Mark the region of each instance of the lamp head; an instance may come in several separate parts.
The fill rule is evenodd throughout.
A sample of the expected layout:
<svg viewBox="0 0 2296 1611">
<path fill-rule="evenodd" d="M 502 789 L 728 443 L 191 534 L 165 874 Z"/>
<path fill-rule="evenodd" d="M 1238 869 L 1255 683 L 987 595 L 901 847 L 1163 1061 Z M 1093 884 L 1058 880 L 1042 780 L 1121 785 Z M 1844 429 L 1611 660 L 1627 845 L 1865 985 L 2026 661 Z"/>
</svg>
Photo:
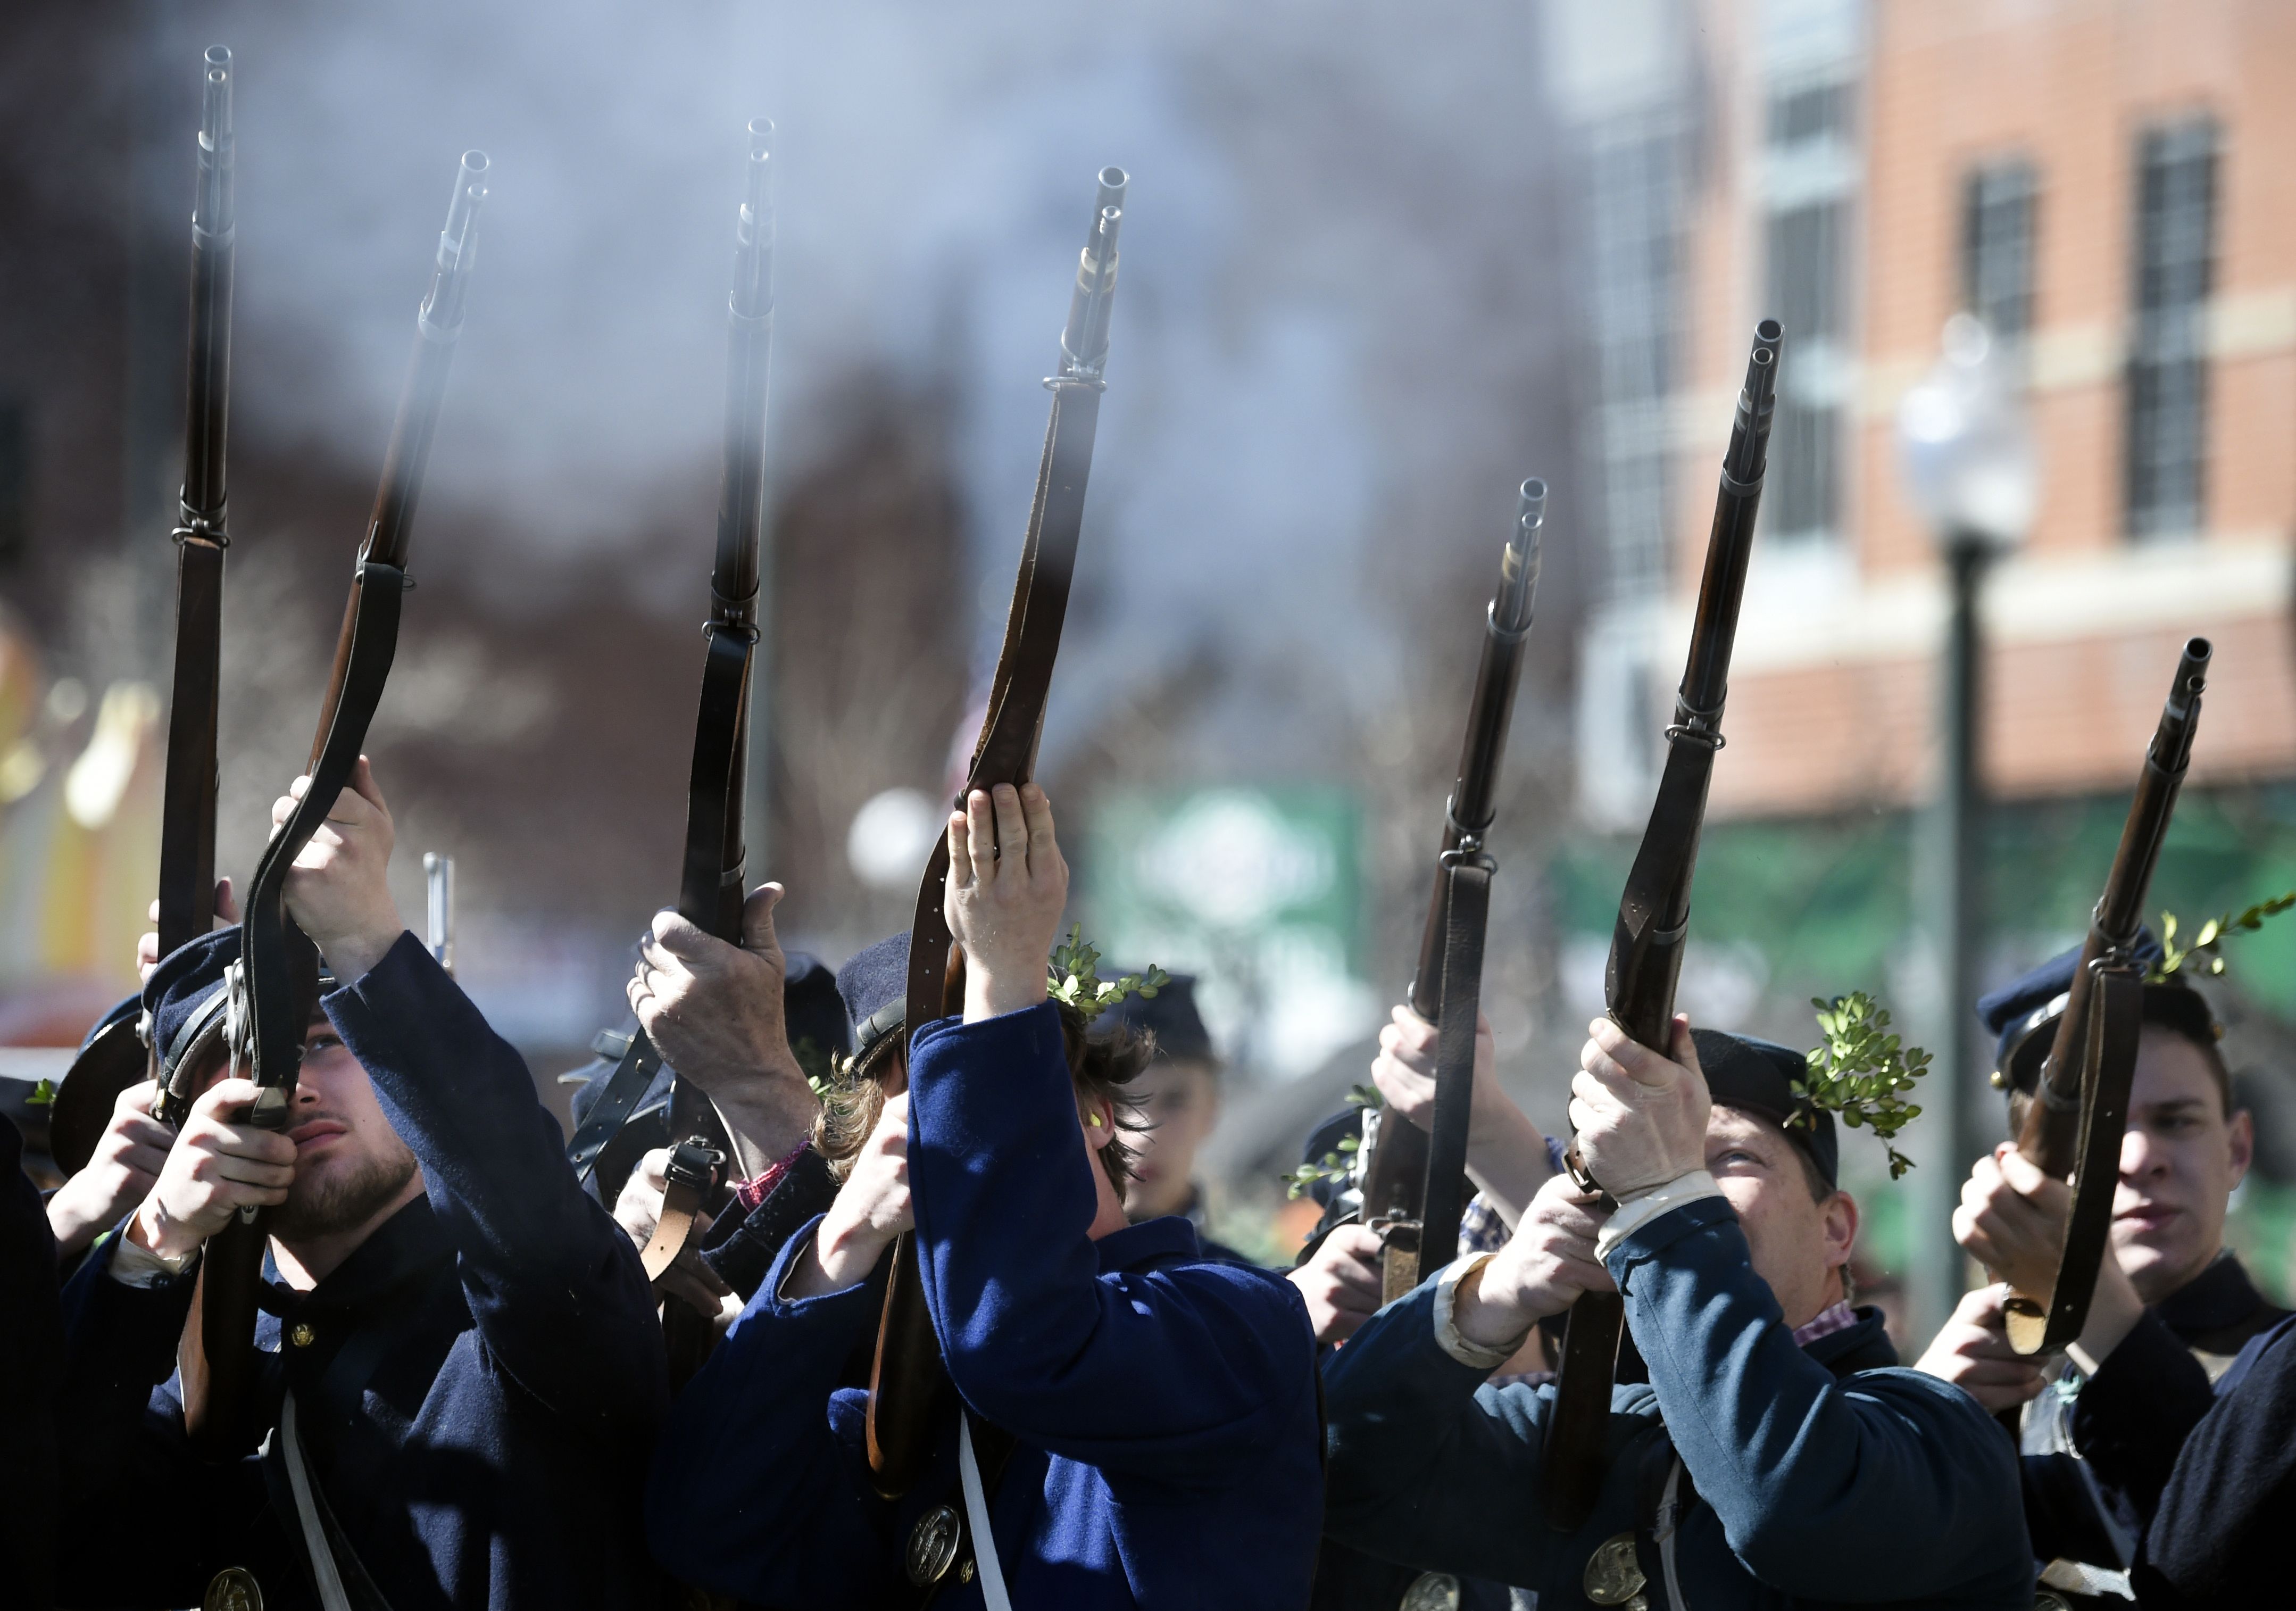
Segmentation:
<svg viewBox="0 0 2296 1611">
<path fill-rule="evenodd" d="M 1898 419 L 1901 464 L 1907 496 L 1939 539 L 1946 544 L 1975 540 L 1999 553 L 2021 545 L 2036 514 L 2041 478 L 2038 453 L 2016 377 L 1982 322 L 1964 312 L 1947 322 L 1940 358 L 1901 401 Z"/>
</svg>

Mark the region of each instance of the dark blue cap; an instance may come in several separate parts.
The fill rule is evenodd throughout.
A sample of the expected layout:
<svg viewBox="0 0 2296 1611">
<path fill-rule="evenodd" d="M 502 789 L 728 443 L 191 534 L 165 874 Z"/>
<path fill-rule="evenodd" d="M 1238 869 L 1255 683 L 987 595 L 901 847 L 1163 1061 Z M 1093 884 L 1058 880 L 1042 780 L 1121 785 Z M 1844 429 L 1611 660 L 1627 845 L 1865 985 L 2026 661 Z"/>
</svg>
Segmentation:
<svg viewBox="0 0 2296 1611">
<path fill-rule="evenodd" d="M 865 1059 L 888 1035 L 902 1027 L 906 1015 L 910 936 L 905 932 L 880 941 L 853 956 L 836 974 L 836 987 L 853 1030 L 851 1057 L 856 1064 Z"/>
<path fill-rule="evenodd" d="M 1135 994 L 1104 1012 L 1100 1022 L 1152 1033 L 1160 1059 L 1217 1064 L 1219 1060 L 1195 1003 L 1195 976 L 1174 974 L 1152 999 Z M 1103 969 L 1103 978 L 1119 977 L 1129 969 Z"/>
<path fill-rule="evenodd" d="M 1793 1092 L 1792 1082 L 1808 1079 L 1808 1061 L 1805 1054 L 1775 1043 L 1710 1029 L 1693 1028 L 1693 1040 L 1714 1103 L 1756 1114 L 1775 1122 L 1809 1157 L 1828 1187 L 1838 1186 L 1839 1142 L 1833 1114 Z"/>
<path fill-rule="evenodd" d="M 835 975 L 820 958 L 801 951 L 789 951 L 785 956 L 783 1006 L 788 1040 L 793 1048 L 809 1039 L 825 1056 L 842 1056 L 850 1046 L 849 1027 Z"/>
<path fill-rule="evenodd" d="M 189 942 L 162 958 L 144 985 L 141 1004 L 152 1017 L 151 1040 L 159 1054 L 160 1081 L 163 1086 L 170 1081 L 199 1034 L 222 1010 L 221 998 L 228 968 L 240 956 L 240 932 L 235 926 L 215 930 Z"/>
<path fill-rule="evenodd" d="M 1996 1084 L 2007 1092 L 2037 1090 L 2040 1069 L 2054 1044 L 2082 948 L 2076 945 L 1979 999 L 1975 1011 L 1986 1028 L 1997 1037 Z M 2173 978 L 2146 984 L 2143 995 L 2143 1020 L 2165 1025 L 2205 1046 L 2212 1046 L 2222 1032 L 2204 998 L 2190 985 Z M 2163 958 L 2163 949 L 2148 927 L 2140 928 L 2132 958 L 2147 973 Z"/>
</svg>

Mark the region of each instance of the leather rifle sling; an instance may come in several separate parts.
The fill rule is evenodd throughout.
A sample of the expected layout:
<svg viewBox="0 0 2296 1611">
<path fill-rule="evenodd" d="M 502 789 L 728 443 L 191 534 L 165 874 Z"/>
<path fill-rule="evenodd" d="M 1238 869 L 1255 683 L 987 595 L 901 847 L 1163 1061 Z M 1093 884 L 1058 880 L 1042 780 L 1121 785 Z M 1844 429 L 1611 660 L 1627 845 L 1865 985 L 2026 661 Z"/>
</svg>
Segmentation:
<svg viewBox="0 0 2296 1611">
<path fill-rule="evenodd" d="M 1097 379 L 1048 380 L 1054 399 L 1037 492 L 983 729 L 968 771 L 965 790 L 1028 781 L 1058 650 L 1080 530 L 1102 388 Z M 873 1479 L 882 1492 L 898 1496 L 914 1484 L 930 1453 L 941 1403 L 951 1395 L 924 1303 L 913 1237 L 896 1240 L 870 1381 L 866 1439 Z M 943 834 L 925 871 L 913 919 L 905 1036 L 962 1005 L 963 960 L 947 929 L 944 907 L 948 851 Z"/>
<path fill-rule="evenodd" d="M 1466 1196 L 1465 1167 L 1471 1122 L 1480 993 L 1494 864 L 1487 856 L 1456 853 L 1447 859 L 1447 907 L 1441 1010 L 1438 1032 L 1436 1100 L 1430 1128 L 1431 1141 L 1418 1273 L 1421 1280 L 1455 1258 Z"/>
<path fill-rule="evenodd" d="M 2081 1124 L 2067 1240 L 2052 1290 L 2038 1302 L 2030 1295 L 2012 1294 L 2005 1305 L 2005 1320 L 2013 1349 L 2026 1356 L 2065 1347 L 2080 1336 L 2102 1261 L 2106 1253 L 2127 1114 L 2143 1020 L 2143 971 L 2132 964 L 2099 962 L 2094 968 L 2089 1022 L 2084 1032 Z"/>
</svg>

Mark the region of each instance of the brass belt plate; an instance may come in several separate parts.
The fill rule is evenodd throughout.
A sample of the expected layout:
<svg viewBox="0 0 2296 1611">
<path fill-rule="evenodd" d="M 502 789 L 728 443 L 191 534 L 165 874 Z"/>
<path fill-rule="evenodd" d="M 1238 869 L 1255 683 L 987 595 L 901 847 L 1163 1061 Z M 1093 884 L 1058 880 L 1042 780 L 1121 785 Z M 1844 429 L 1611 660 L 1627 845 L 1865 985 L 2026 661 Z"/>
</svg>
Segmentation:
<svg viewBox="0 0 2296 1611">
<path fill-rule="evenodd" d="M 913 1585 L 924 1588 L 939 1581 L 949 1570 L 957 1555 L 963 1531 L 959 1514 L 952 1505 L 942 1504 L 921 1516 L 910 1533 L 906 1551 L 906 1572 Z"/>
<path fill-rule="evenodd" d="M 206 1588 L 201 1604 L 201 1611 L 263 1611 L 264 1599 L 256 1577 L 245 1568 L 234 1566 L 218 1571 Z"/>
</svg>

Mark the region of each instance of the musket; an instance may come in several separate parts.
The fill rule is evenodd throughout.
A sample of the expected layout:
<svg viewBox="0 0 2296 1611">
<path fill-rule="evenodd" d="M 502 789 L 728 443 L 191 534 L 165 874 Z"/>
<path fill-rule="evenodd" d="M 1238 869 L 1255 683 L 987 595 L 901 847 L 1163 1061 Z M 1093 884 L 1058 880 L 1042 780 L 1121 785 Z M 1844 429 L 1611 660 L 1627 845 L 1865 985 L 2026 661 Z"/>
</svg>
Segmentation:
<svg viewBox="0 0 2296 1611">
<path fill-rule="evenodd" d="M 1017 785 L 1030 778 L 1075 563 L 1106 362 L 1127 174 L 1111 166 L 1098 174 L 1096 198 L 1061 341 L 1059 369 L 1043 382 L 1053 395 L 1046 440 L 1004 635 L 984 717 L 958 800 L 1000 783 Z M 869 1385 L 865 1441 L 873 1484 L 890 1498 L 906 1492 L 923 1470 L 944 1411 L 954 1398 L 925 1306 L 913 1237 L 904 1234 L 895 1244 Z M 946 923 L 944 902 L 948 859 L 946 835 L 938 840 L 921 884 L 911 933 L 903 1049 L 925 1023 L 962 1007 L 964 959 Z"/>
<path fill-rule="evenodd" d="M 329 683 L 307 770 L 311 782 L 288 818 L 274 831 L 248 888 L 241 926 L 241 956 L 231 970 L 227 1037 L 234 1075 L 250 1079 L 260 1089 L 243 1122 L 283 1130 L 291 1105 L 308 1025 L 317 999 L 319 960 L 315 949 L 285 912 L 284 887 L 291 864 L 326 818 L 356 767 L 395 653 L 413 526 L 474 267 L 478 218 L 491 177 L 485 153 L 471 151 L 461 160 L 428 293 L 419 308 L 414 355 L 401 395 L 374 505 L 359 548 Z M 186 1427 L 196 1445 L 213 1458 L 237 1452 L 245 1440 L 255 1369 L 253 1335 L 260 1267 L 267 1237 L 265 1210 L 246 1208 L 206 1244 L 192 1319 L 180 1354 Z"/>
<path fill-rule="evenodd" d="M 763 524 L 768 363 L 772 339 L 775 220 L 772 201 L 772 122 L 759 118 L 750 122 L 745 200 L 738 214 L 729 326 L 723 469 L 703 671 L 690 774 L 678 912 L 700 929 L 732 944 L 740 944 L 746 867 L 742 830 L 751 665 L 759 635 L 758 611 Z M 650 1280 L 657 1280 L 685 1248 L 710 1196 L 720 1187 L 731 1144 L 707 1095 L 673 1072 L 668 1118 L 673 1142 L 664 1204 L 641 1259 Z M 570 1161 L 586 1183 L 662 1065 L 660 1053 L 641 1028 L 632 1033 L 594 1107 L 570 1146 Z M 671 1304 L 664 1319 L 674 1333 L 689 1325 L 685 1305 Z M 673 1337 L 673 1352 L 686 1356 L 706 1340 L 696 1334 Z"/>
<path fill-rule="evenodd" d="M 423 860 L 426 882 L 426 945 L 442 970 L 452 975 L 455 970 L 454 950 L 455 902 L 454 886 L 455 863 L 453 857 L 434 851 L 425 853 Z"/>
<path fill-rule="evenodd" d="M 1447 801 L 1444 832 L 1409 1000 L 1413 1012 L 1438 1028 L 1436 1101 L 1429 1130 L 1385 1114 L 1362 1146 L 1362 1219 L 1382 1235 L 1383 1302 L 1401 1296 L 1418 1284 L 1428 1258 L 1446 1262 L 1456 1246 L 1465 1201 L 1466 1143 L 1471 1116 L 1475 1032 L 1490 878 L 1496 869 L 1486 841 L 1496 814 L 1496 787 L 1535 606 L 1546 487 L 1536 477 L 1521 484 L 1517 521 L 1501 555 L 1498 585 L 1486 613 L 1481 654 L 1455 784 Z"/>
<path fill-rule="evenodd" d="M 1666 728 L 1667 754 L 1652 810 L 1622 894 L 1604 979 L 1608 1017 L 1637 1043 L 1665 1054 L 1670 1047 L 1676 988 L 1685 944 L 1695 863 L 1715 756 L 1724 742 L 1719 726 L 1767 462 L 1782 329 L 1775 319 L 1758 324 L 1723 466 L 1685 667 L 1672 723 Z M 1604 1475 L 1603 1451 L 1625 1309 L 1618 1294 L 1588 1292 L 1574 1302 L 1567 1320 L 1554 1407 L 1543 1447 L 1546 1519 L 1558 1531 L 1575 1531 L 1591 1514 Z M 1567 1158 L 1581 1190 L 1602 1193 L 1573 1149 Z"/>
<path fill-rule="evenodd" d="M 2146 753 L 2120 839 L 2074 970 L 2064 1008 L 2018 1131 L 2017 1149 L 2047 1175 L 2074 1181 L 2067 1238 L 2051 1291 L 2042 1294 L 2011 1293 L 2005 1302 L 2006 1329 L 2014 1350 L 2027 1355 L 2066 1346 L 2082 1331 L 2108 1236 L 2142 1019 L 2144 971 L 2136 956 L 2149 887 L 2189 764 L 2213 648 L 2208 639 L 2195 637 L 2185 643 L 2172 685 Z"/>
<path fill-rule="evenodd" d="M 162 958 L 210 929 L 214 923 L 218 697 L 224 561 L 227 547 L 226 460 L 234 253 L 234 143 L 231 52 L 219 45 L 205 51 L 192 246 L 184 473 L 173 540 L 178 563 L 173 677 L 163 785 L 157 929 Z M 153 1061 L 139 1018 L 120 1018 L 97 1035 L 61 1082 L 51 1118 L 51 1153 L 69 1173 L 86 1165 L 122 1089 L 147 1077 Z"/>
</svg>

